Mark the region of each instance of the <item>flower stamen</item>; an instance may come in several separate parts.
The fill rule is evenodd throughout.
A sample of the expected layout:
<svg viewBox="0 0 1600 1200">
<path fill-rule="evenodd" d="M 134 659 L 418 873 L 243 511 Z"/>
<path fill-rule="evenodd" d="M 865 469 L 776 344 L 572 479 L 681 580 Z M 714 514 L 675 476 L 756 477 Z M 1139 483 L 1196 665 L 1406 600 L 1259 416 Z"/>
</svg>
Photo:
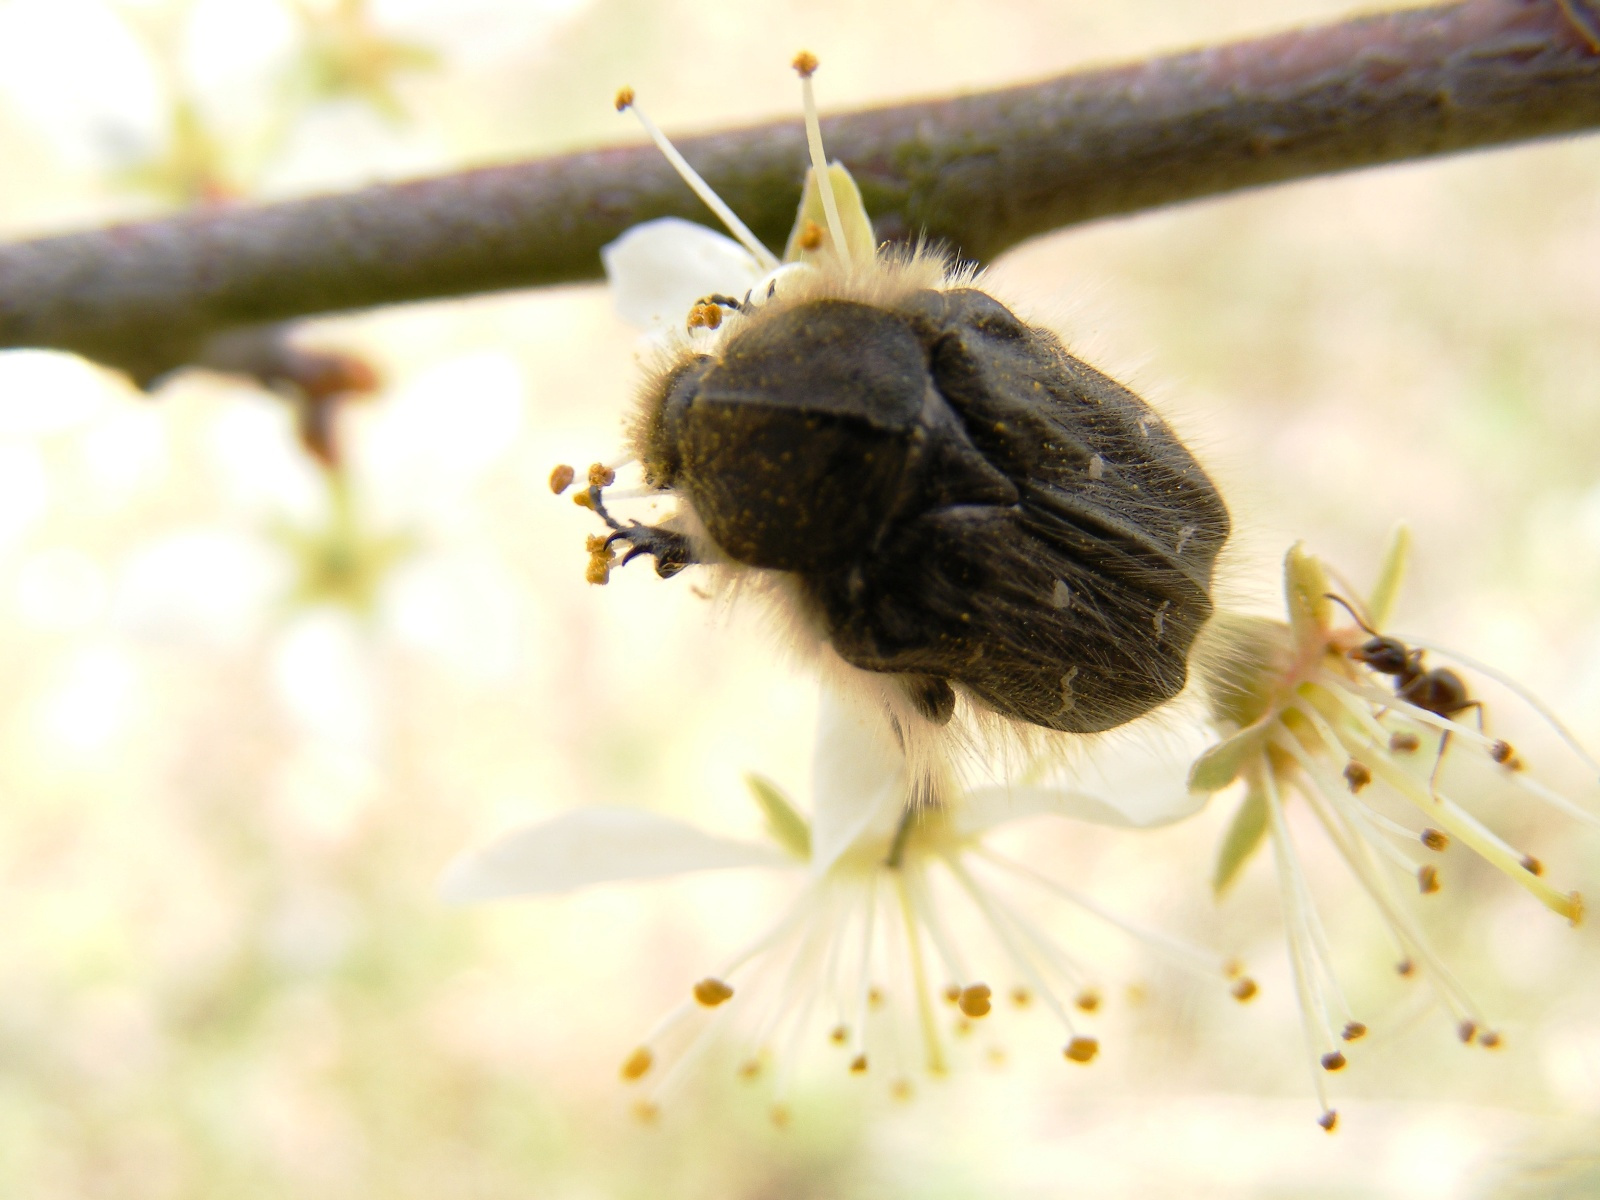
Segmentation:
<svg viewBox="0 0 1600 1200">
<path fill-rule="evenodd" d="M 985 847 L 973 850 L 974 856 L 1034 885 L 1143 943 L 1179 967 L 1207 979 L 1220 979 L 1231 984 L 1231 993 L 1242 1002 L 1254 997 L 1258 990 L 1255 981 L 1242 974 L 1242 966 L 1230 960 L 1222 961 L 1208 952 L 1163 932 L 1133 922 L 1096 902 L 1023 864 L 1009 859 Z"/>
<path fill-rule="evenodd" d="M 1308 900 L 1303 877 L 1282 813 L 1282 799 L 1272 772 L 1261 772 L 1260 787 L 1266 802 L 1268 832 L 1272 844 L 1288 934 L 1291 964 L 1311 1066 L 1312 1085 L 1325 1118 L 1337 1119 L 1330 1106 L 1320 1066 L 1326 1068 L 1334 1041 L 1320 984 L 1327 982 L 1338 988 L 1329 964 L 1319 956 L 1320 948 L 1308 927 L 1316 920 L 1314 909 L 1307 913 Z M 1332 1132 L 1332 1122 L 1322 1126 Z"/>
<path fill-rule="evenodd" d="M 800 77 L 805 127 L 809 153 L 828 227 L 828 232 L 841 262 L 848 264 L 850 253 L 824 149 L 812 78 L 819 64 L 817 58 L 809 52 L 801 50 L 792 64 Z"/>
<path fill-rule="evenodd" d="M 1030 955 L 1015 941 L 1018 930 L 1028 934 L 1027 924 L 993 897 L 986 894 L 959 860 L 947 855 L 944 859 L 947 868 L 959 883 L 996 936 L 1013 965 L 1029 982 L 1065 1028 L 1070 1039 L 1069 1046 L 1078 1042 L 1079 1036 L 1067 1009 L 1054 994 Z M 1078 1058 L 1073 1061 L 1087 1062 L 1089 1058 Z"/>
<path fill-rule="evenodd" d="M 774 271 L 780 264 L 776 256 L 761 243 L 750 229 L 687 161 L 666 136 L 637 104 L 633 90 L 625 87 L 616 96 L 617 111 L 631 110 L 653 142 L 683 180 L 712 211 L 734 237 L 756 260 L 764 272 Z"/>
<path fill-rule="evenodd" d="M 927 1068 L 932 1074 L 944 1074 L 947 1069 L 942 1046 L 938 1036 L 936 1022 L 924 964 L 918 916 L 915 912 L 911 893 L 903 870 L 895 873 L 896 891 L 900 902 L 919 1023 L 922 1031 Z"/>
</svg>

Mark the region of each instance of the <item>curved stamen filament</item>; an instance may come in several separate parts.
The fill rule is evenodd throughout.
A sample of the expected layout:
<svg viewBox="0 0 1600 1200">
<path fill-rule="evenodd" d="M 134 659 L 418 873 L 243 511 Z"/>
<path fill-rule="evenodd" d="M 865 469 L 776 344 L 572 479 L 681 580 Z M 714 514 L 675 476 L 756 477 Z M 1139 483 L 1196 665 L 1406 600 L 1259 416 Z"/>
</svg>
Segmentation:
<svg viewBox="0 0 1600 1200">
<path fill-rule="evenodd" d="M 932 1005 L 932 999 L 924 964 L 919 916 L 903 871 L 895 874 L 896 890 L 900 903 L 919 1024 L 922 1031 L 927 1068 L 932 1074 L 944 1074 L 947 1068 Z"/>
<path fill-rule="evenodd" d="M 856 1018 L 851 1024 L 851 1052 L 853 1060 L 864 1056 L 866 1051 L 867 1020 L 872 988 L 870 976 L 871 953 L 874 942 L 874 929 L 877 900 L 877 876 L 876 871 L 869 879 L 863 916 L 860 955 L 857 966 Z"/>
<path fill-rule="evenodd" d="M 1373 708 L 1390 710 L 1436 730 L 1474 742 L 1486 749 L 1492 749 L 1498 741 L 1479 729 L 1437 714 L 1403 700 L 1393 694 L 1371 685 L 1341 682 L 1336 686 L 1313 680 L 1311 686 L 1327 691 L 1343 691 L 1347 693 L 1341 700 L 1347 701 L 1359 698 L 1368 702 Z M 1372 716 L 1369 708 L 1367 715 Z"/>
<path fill-rule="evenodd" d="M 959 949 L 944 923 L 925 871 L 920 864 L 908 864 L 904 870 L 908 886 L 912 889 L 914 901 L 922 914 L 930 936 L 950 978 L 949 983 L 962 989 L 973 980 L 960 954 Z"/>
<path fill-rule="evenodd" d="M 1367 841 L 1392 862 L 1409 874 L 1415 874 L 1419 865 L 1379 834 L 1387 833 L 1415 846 L 1420 835 L 1377 811 L 1361 796 L 1353 792 L 1334 777 L 1325 763 L 1317 759 L 1295 736 L 1272 738 L 1272 744 L 1295 759 L 1307 776 L 1328 799 L 1338 807 L 1355 815 L 1368 834 Z M 1311 725 L 1323 749 L 1336 758 L 1353 758 L 1358 756 L 1361 747 L 1352 748 L 1314 707 L 1299 700 L 1293 709 Z"/>
<path fill-rule="evenodd" d="M 985 847 L 975 847 L 971 852 L 978 857 L 1047 891 L 1166 955 L 1176 965 L 1210 979 L 1229 978 L 1233 975 L 1224 960 L 1168 934 L 1135 923 L 1100 905 L 1091 899 L 1024 865 L 1004 857 Z"/>
<path fill-rule="evenodd" d="M 1013 927 L 1031 945 L 1039 963 L 1050 970 L 1062 984 L 1073 993 L 1081 995 L 1086 992 L 1098 994 L 1098 990 L 1090 986 L 1087 973 L 1040 930 L 1035 923 L 1026 918 L 1013 907 L 997 901 L 997 907 L 1007 918 Z"/>
<path fill-rule="evenodd" d="M 1400 639 L 1413 646 L 1435 652 L 1452 659 L 1470 670 L 1480 673 L 1507 688 L 1537 713 L 1580 760 L 1596 775 L 1600 775 L 1600 763 L 1587 751 L 1553 711 L 1528 689 L 1502 672 L 1462 653 L 1419 638 L 1408 636 Z"/>
<path fill-rule="evenodd" d="M 1582 901 L 1575 893 L 1560 893 L 1530 867 L 1532 860 L 1512 847 L 1443 793 L 1431 790 L 1408 773 L 1386 753 L 1369 754 L 1369 768 L 1442 828 L 1529 891 L 1547 907 L 1575 924 L 1582 918 Z M 1339 701 L 1371 735 L 1374 743 L 1381 746 L 1388 733 L 1356 696 L 1348 693 L 1342 685 L 1317 684 L 1318 689 Z M 1444 726 L 1457 732 L 1467 732 L 1466 727 L 1447 722 Z"/>
<path fill-rule="evenodd" d="M 735 238 L 756 260 L 765 273 L 777 269 L 779 261 L 688 162 L 659 128 L 637 105 L 630 90 L 626 90 L 618 96 L 618 109 L 631 109 L 647 134 L 684 181 L 718 218 Z"/>
<path fill-rule="evenodd" d="M 947 868 L 956 879 L 995 934 L 1013 965 L 1043 998 L 1065 1027 L 1070 1038 L 1076 1038 L 1077 1032 L 1069 1014 L 1054 993 L 1030 957 L 1016 941 L 1016 929 L 1012 926 L 1010 917 L 994 899 L 984 893 L 961 862 L 953 856 L 947 855 L 942 858 Z"/>
<path fill-rule="evenodd" d="M 1514 785 L 1545 802 L 1564 814 L 1592 827 L 1600 828 L 1600 817 L 1550 788 L 1517 772 L 1511 772 L 1510 777 Z"/>
<path fill-rule="evenodd" d="M 1305 792 L 1303 798 L 1378 909 L 1389 931 L 1399 944 L 1404 957 L 1419 962 L 1456 1020 L 1482 1028 L 1484 1024 L 1479 1010 L 1461 985 L 1438 957 L 1409 913 L 1400 905 L 1387 877 L 1380 872 L 1371 856 L 1368 845 L 1337 810 L 1330 808 L 1319 792 Z"/>
<path fill-rule="evenodd" d="M 1305 927 L 1304 886 L 1298 861 L 1283 818 L 1282 799 L 1271 771 L 1262 772 L 1262 792 L 1266 801 L 1269 834 L 1272 845 L 1285 915 L 1292 970 L 1307 1046 L 1314 1089 L 1324 1114 L 1331 1113 L 1320 1060 L 1335 1045 L 1317 976 L 1316 950 Z"/>
</svg>

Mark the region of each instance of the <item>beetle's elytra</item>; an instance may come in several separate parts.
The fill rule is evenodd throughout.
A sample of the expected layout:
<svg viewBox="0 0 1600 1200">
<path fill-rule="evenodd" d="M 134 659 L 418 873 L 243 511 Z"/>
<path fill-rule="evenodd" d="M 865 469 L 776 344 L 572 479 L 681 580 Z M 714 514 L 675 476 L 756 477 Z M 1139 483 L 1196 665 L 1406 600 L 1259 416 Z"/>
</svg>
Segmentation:
<svg viewBox="0 0 1600 1200">
<path fill-rule="evenodd" d="M 647 395 L 637 441 L 648 482 L 686 499 L 721 559 L 793 575 L 802 605 L 840 656 L 855 667 L 899 675 L 916 709 L 935 723 L 949 719 L 958 688 L 982 709 L 1047 729 L 1086 734 L 1138 718 L 1183 689 L 1190 643 L 1211 612 L 1209 592 L 1215 559 L 1229 532 L 1228 512 L 1210 480 L 1161 419 L 1137 395 L 1066 352 L 1054 334 L 1024 323 L 982 290 L 912 290 L 886 306 L 835 298 L 810 299 L 750 318 L 711 354 L 689 355 Z M 693 558 L 680 534 L 636 527 L 619 535 L 674 570 Z"/>
</svg>

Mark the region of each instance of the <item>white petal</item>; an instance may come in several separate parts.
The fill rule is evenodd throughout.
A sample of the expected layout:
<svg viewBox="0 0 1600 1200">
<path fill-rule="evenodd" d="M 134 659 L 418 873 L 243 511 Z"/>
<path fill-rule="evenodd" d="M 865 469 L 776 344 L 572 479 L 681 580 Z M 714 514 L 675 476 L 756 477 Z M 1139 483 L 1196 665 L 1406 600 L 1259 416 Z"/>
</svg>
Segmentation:
<svg viewBox="0 0 1600 1200">
<path fill-rule="evenodd" d="M 714 837 L 679 821 L 644 811 L 593 807 L 569 812 L 543 823 L 515 831 L 484 848 L 463 854 L 447 870 L 439 888 L 445 900 L 461 903 L 524 895 L 560 894 L 597 883 L 658 878 L 687 872 L 750 866 L 785 865 L 790 861 L 773 848 Z"/>
<path fill-rule="evenodd" d="M 1174 822 L 1198 812 L 1208 798 L 1203 794 L 1187 792 L 1180 779 L 1171 791 L 1161 795 L 1149 789 L 1116 789 L 1101 795 L 1061 788 L 1026 786 L 983 788 L 968 793 L 952 816 L 955 830 L 959 836 L 975 836 L 1004 823 L 1036 816 L 1052 815 L 1117 827 L 1142 828 Z"/>
<path fill-rule="evenodd" d="M 635 226 L 600 251 L 617 313 L 629 323 L 646 328 L 659 324 L 678 325 L 698 299 L 718 293 L 740 298 L 764 273 L 754 258 L 735 241 L 698 224 L 678 218 L 661 218 Z"/>
<path fill-rule="evenodd" d="M 893 833 L 907 799 L 907 784 L 903 756 L 896 745 L 886 717 L 866 709 L 845 705 L 825 690 L 818 718 L 818 739 L 814 757 L 812 821 L 812 869 L 822 875 L 847 850 L 857 842 L 887 840 Z"/>
<path fill-rule="evenodd" d="M 973 789 L 951 815 L 956 831 L 970 837 L 1007 821 L 1048 814 L 1123 828 L 1151 828 L 1190 817 L 1206 805 L 1207 794 L 1190 792 L 1186 783 L 1189 766 L 1206 742 L 1207 734 L 1198 728 L 1150 730 L 1104 739 L 1070 779 L 1057 786 L 1029 784 Z"/>
</svg>

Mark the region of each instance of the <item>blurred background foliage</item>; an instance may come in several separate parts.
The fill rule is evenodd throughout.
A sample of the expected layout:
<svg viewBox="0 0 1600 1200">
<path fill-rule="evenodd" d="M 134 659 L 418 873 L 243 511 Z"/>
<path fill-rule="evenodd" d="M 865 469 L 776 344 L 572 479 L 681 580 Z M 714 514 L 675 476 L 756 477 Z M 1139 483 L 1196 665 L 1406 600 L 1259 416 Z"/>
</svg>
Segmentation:
<svg viewBox="0 0 1600 1200">
<path fill-rule="evenodd" d="M 1031 1196 L 1573 1196 L 1595 1194 L 1600 1118 L 1600 957 L 1592 924 L 1573 932 L 1464 859 L 1428 915 L 1440 943 L 1506 1030 L 1506 1051 L 1473 1054 L 1392 978 L 1390 950 L 1337 863 L 1310 854 L 1341 967 L 1377 1033 L 1338 1084 L 1341 1134 L 1316 1129 L 1269 869 L 1257 862 L 1220 906 L 1205 889 L 1226 806 L 1159 834 L 1031 828 L 1031 859 L 1138 917 L 1248 957 L 1263 993 L 1248 1009 L 1159 971 L 1126 945 L 1094 946 L 1114 991 L 1093 1068 L 1066 1071 L 1036 1013 L 996 1012 L 1006 1063 L 930 1084 L 899 1105 L 819 1052 L 786 1131 L 727 1069 L 693 1080 L 653 1127 L 635 1123 L 615 1069 L 645 1027 L 775 904 L 781 885 L 732 875 L 467 912 L 443 909 L 433 884 L 452 853 L 503 828 L 590 802 L 642 805 L 740 835 L 760 828 L 739 776 L 752 768 L 804 793 L 813 698 L 761 632 L 636 568 L 601 592 L 583 583 L 585 516 L 545 487 L 552 463 L 611 458 L 635 384 L 634 341 L 595 286 L 408 307 L 308 324 L 304 343 L 361 357 L 380 377 L 360 402 L 339 406 L 337 472 L 306 452 L 293 406 L 247 381 L 189 370 L 145 398 L 116 376 L 60 354 L 0 353 L 0 1077 L 0 1193 L 21 1198 Z M 1305 183 L 1067 232 L 1023 247 L 993 267 L 992 288 L 1168 411 L 1224 483 L 1237 517 L 1225 588 L 1235 602 L 1275 612 L 1278 559 L 1298 537 L 1364 583 L 1391 522 L 1410 519 L 1421 550 L 1399 623 L 1510 669 L 1600 742 L 1600 139 L 1579 139 Z M 1342 14 L 1333 0 L 1086 3 L 954 0 L 930 20 L 919 6 L 589 0 L 0 0 L 0 231 L 13 238 L 241 198 L 277 197 L 636 137 L 608 100 L 626 82 L 668 130 L 697 130 L 798 112 L 790 55 L 814 49 L 825 108 L 981 87 Z M 1532 812 L 1493 814 L 1561 879 L 1595 880 L 1597 847 Z M 1516 702 L 1487 687 L 1494 724 L 1558 777 L 1564 761 Z"/>
</svg>

